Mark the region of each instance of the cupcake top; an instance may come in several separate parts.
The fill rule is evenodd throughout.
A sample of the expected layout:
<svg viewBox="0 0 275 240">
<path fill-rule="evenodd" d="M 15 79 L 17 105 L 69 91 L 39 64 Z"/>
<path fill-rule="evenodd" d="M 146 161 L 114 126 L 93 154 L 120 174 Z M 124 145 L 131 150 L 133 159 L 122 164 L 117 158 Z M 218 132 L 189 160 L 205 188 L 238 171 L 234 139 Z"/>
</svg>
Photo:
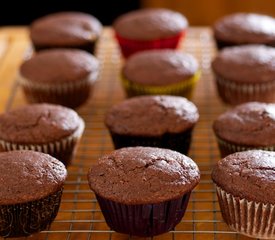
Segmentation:
<svg viewBox="0 0 275 240">
<path fill-rule="evenodd" d="M 254 201 L 264 203 L 268 203 L 275 204 L 275 152 L 266 151 L 258 150 L 251 150 L 249 151 L 239 152 L 230 155 L 219 161 L 214 168 L 212 174 L 212 179 L 216 184 L 227 192 L 232 194 L 237 197 L 244 198 L 250 201 Z"/>
<path fill-rule="evenodd" d="M 236 13 L 231 15 L 226 16 L 218 20 L 214 25 L 214 34 L 217 39 L 230 42 L 239 44 L 248 43 L 275 43 L 275 19 L 269 16 L 251 13 Z"/>
<path fill-rule="evenodd" d="M 198 120 L 199 116 L 197 108 L 193 103 L 182 97 L 174 96 L 167 96 L 164 95 L 160 96 L 143 96 L 131 98 L 113 106 L 106 114 L 105 121 L 106 126 L 114 133 L 125 135 L 140 136 L 160 136 L 166 133 L 178 133 L 184 131 L 193 127 Z"/>
<path fill-rule="evenodd" d="M 165 149 L 146 147 L 131 147 L 127 148 L 122 148 L 100 158 L 98 164 L 94 166 L 89 170 L 88 179 L 90 187 L 95 193 L 104 198 L 126 204 L 144 204 L 157 203 L 177 198 L 189 192 L 198 184 L 200 177 L 200 173 L 196 164 L 189 158 L 177 152 L 171 150 Z"/>
<path fill-rule="evenodd" d="M 99 63 L 97 59 L 92 55 L 86 52 L 81 50 L 71 49 L 52 49 L 50 50 L 44 50 L 39 52 L 29 59 L 24 62 L 20 67 L 20 75 L 25 78 L 34 83 L 42 83 L 51 84 L 71 82 L 79 81 L 88 78 L 94 81 L 98 75 L 99 67 Z"/>
<path fill-rule="evenodd" d="M 170 37 L 176 35 L 180 33 L 187 28 L 188 24 L 187 19 L 180 13 L 176 12 L 166 9 L 158 9 L 146 9 L 136 10 L 125 14 L 121 16 L 114 22 L 113 26 L 117 34 L 122 37 L 129 39 L 136 40 L 152 40 Z"/>
<path fill-rule="evenodd" d="M 55 141 L 60 140 L 69 136 L 83 126 L 83 121 L 74 110 L 62 106 L 47 104 L 30 104 L 7 112 L 0 115 L 0 139 L 9 142 L 23 144 L 39 144 L 51 142 Z"/>
<path fill-rule="evenodd" d="M 122 70 L 122 74 L 129 80 L 135 83 L 144 85 L 157 86 L 164 86 L 170 84 L 175 84 L 184 80 L 189 79 L 198 71 L 198 62 L 192 55 L 173 50 L 150 50 L 137 53 L 131 56 L 126 62 Z"/>
<path fill-rule="evenodd" d="M 216 135 L 220 138 L 227 141 L 243 145 L 252 146 L 266 146 L 275 145 L 275 104 L 271 104 L 256 102 L 251 102 L 249 103 L 242 104 L 222 114 L 214 121 L 213 128 Z"/>
<path fill-rule="evenodd" d="M 275 71 L 275 50 L 274 48 L 261 45 L 248 45 L 244 46 L 229 47 L 224 49 L 217 55 L 212 64 L 212 67 L 215 73 L 221 77 L 225 78 L 232 81 L 246 83 L 254 83 L 274 81 Z"/>
<path fill-rule="evenodd" d="M 98 38 L 102 30 L 102 26 L 100 22 L 94 17 L 88 14 L 79 12 L 60 12 L 47 15 L 36 20 L 31 24 L 30 29 L 30 36 L 32 41 L 35 45 L 60 46 L 74 46 L 85 44 L 94 40 Z"/>
<path fill-rule="evenodd" d="M 65 166 L 61 162 L 47 154 L 31 151 L 13 151 L 0 153 L 0 182 L 1 186 L 0 193 L 0 205 L 6 205 L 23 203 L 40 199 L 56 192 L 63 186 L 67 173 Z"/>
</svg>

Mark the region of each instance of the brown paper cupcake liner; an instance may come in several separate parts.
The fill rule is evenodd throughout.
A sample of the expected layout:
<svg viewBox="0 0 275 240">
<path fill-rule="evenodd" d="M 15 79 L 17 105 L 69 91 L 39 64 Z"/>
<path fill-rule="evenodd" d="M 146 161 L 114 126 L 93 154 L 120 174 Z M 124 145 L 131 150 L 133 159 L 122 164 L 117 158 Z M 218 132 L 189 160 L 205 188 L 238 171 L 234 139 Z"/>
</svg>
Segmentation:
<svg viewBox="0 0 275 240">
<path fill-rule="evenodd" d="M 275 102 L 275 93 L 274 95 L 275 87 L 275 81 L 270 82 L 254 83 L 238 83 L 227 80 L 217 75 L 216 76 L 216 80 L 217 88 L 219 95 L 224 102 L 227 103 L 235 105 L 238 104 L 251 101 L 270 102 Z"/>
<path fill-rule="evenodd" d="M 61 161 L 64 165 L 68 166 L 75 153 L 77 145 L 83 133 L 85 125 L 83 120 L 81 118 L 80 120 L 80 124 L 78 128 L 74 133 L 67 137 L 57 141 L 41 144 L 24 144 L 8 142 L 3 140 L 0 140 L 0 151 L 26 150 L 31 150 L 46 153 L 56 158 Z"/>
<path fill-rule="evenodd" d="M 66 46 L 54 45 L 37 45 L 33 44 L 33 48 L 34 48 L 36 52 L 43 50 L 53 49 L 60 48 L 80 49 L 88 52 L 94 54 L 96 45 L 97 44 L 97 40 L 96 38 L 93 42 L 85 43 L 87 44 L 77 45 Z"/>
<path fill-rule="evenodd" d="M 150 86 L 146 85 L 146 86 L 129 81 L 126 77 L 122 75 L 121 78 L 123 86 L 129 98 L 130 97 L 142 95 L 156 95 L 160 94 L 167 95 L 176 95 L 185 97 L 189 99 L 191 99 L 193 90 L 196 83 L 199 80 L 200 76 L 200 71 L 198 71 L 194 76 L 188 79 L 186 79 L 181 82 L 173 84 L 170 84 L 166 86 Z"/>
<path fill-rule="evenodd" d="M 231 194 L 226 192 L 217 185 L 217 193 L 221 210 L 222 215 L 224 220 L 229 227 L 234 230 L 244 235 L 255 238 L 270 239 L 275 239 L 275 205 L 267 203 L 267 204 L 250 201 L 236 197 Z"/>
<path fill-rule="evenodd" d="M 103 198 L 97 195 L 96 196 L 101 209 L 107 223 L 110 228 L 117 232 L 122 233 L 143 237 L 150 237 L 164 233 L 169 231 L 173 229 L 181 220 L 184 215 L 185 211 L 187 207 L 190 195 L 190 192 L 179 198 L 160 203 L 153 204 L 128 205 L 108 200 Z"/>
<path fill-rule="evenodd" d="M 187 155 L 190 147 L 192 135 L 193 128 L 191 128 L 182 133 L 174 134 L 171 133 L 162 135 L 163 136 L 156 137 L 134 136 L 130 136 L 117 134 L 113 132 L 110 132 L 115 148 L 115 149 L 124 148 L 122 147 L 141 146 L 147 146 L 163 148 L 174 150 L 183 154 Z"/>
<path fill-rule="evenodd" d="M 217 142 L 218 142 L 218 146 L 220 151 L 221 157 L 225 157 L 230 154 L 237 152 L 245 151 L 255 149 L 257 149 L 269 151 L 275 151 L 275 146 L 257 146 L 252 146 L 237 144 L 231 143 L 223 140 L 216 136 Z"/>
<path fill-rule="evenodd" d="M 19 84 L 22 86 L 23 90 L 28 101 L 32 103 L 38 103 L 45 102 L 58 104 L 73 108 L 77 107 L 84 103 L 89 97 L 93 88 L 93 86 L 98 76 L 98 73 L 92 73 L 88 77 L 78 81 L 73 82 L 69 82 L 58 84 L 52 84 L 32 82 L 25 78 L 19 74 L 18 79 Z"/>
<path fill-rule="evenodd" d="M 56 192 L 42 199 L 37 200 L 20 204 L 6 205 L 0 205 L 0 236 L 5 237 L 21 237 L 28 236 L 34 233 L 39 232 L 48 228 L 55 218 L 58 212 L 60 204 L 63 188 Z"/>
</svg>

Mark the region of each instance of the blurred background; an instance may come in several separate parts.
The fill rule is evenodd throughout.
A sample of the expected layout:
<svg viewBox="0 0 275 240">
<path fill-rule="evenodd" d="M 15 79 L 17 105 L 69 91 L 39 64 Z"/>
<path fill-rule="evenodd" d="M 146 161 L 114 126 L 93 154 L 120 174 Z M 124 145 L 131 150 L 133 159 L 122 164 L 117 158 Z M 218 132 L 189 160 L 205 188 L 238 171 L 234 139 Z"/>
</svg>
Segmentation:
<svg viewBox="0 0 275 240">
<path fill-rule="evenodd" d="M 25 1 L 18 1 L 16 2 L 9 0 L 0 8 L 0 25 L 27 25 L 37 18 L 50 13 L 61 11 L 80 11 L 89 13 L 95 16 L 105 25 L 110 25 L 116 17 L 128 11 L 140 8 L 149 7 L 163 7 L 182 12 L 188 19 L 191 25 L 210 25 L 214 23 L 214 21 L 224 15 L 236 12 L 254 12 L 267 14 L 275 17 L 275 0 L 191 0 L 120 0 L 116 1 L 106 0 L 79 0 L 75 1 L 69 0 L 66 1 L 62 0 L 52 1 L 54 0 L 48 0 L 32 1 L 30 4 Z"/>
</svg>

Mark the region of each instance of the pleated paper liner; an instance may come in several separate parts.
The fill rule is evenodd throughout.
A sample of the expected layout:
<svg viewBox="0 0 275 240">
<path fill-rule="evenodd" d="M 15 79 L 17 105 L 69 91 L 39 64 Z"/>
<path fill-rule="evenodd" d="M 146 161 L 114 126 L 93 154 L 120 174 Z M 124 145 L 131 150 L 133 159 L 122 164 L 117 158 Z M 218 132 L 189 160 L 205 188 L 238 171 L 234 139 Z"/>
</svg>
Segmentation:
<svg viewBox="0 0 275 240">
<path fill-rule="evenodd" d="M 236 197 L 231 194 L 226 192 L 217 185 L 217 193 L 221 210 L 222 215 L 224 220 L 229 227 L 235 231 L 247 236 L 255 238 L 266 239 L 275 239 L 275 208 L 274 204 L 265 203 L 267 204 L 251 201 L 237 197 Z"/>
<path fill-rule="evenodd" d="M 69 165 L 75 153 L 77 146 L 78 143 L 81 137 L 84 130 L 85 125 L 83 120 L 81 119 L 80 124 L 77 130 L 69 136 L 59 140 L 52 142 L 40 144 L 24 144 L 8 142 L 3 140 L 0 140 L 0 151 L 26 150 L 31 150 L 46 153 L 54 157 L 59 160 L 67 166 Z"/>
<path fill-rule="evenodd" d="M 227 80 L 221 77 L 216 75 L 216 82 L 217 88 L 219 95 L 224 102 L 229 104 L 236 105 L 241 103 L 253 101 L 266 102 L 271 102 L 269 103 L 275 102 L 275 80 L 270 82 L 248 83 L 239 83 Z"/>
<path fill-rule="evenodd" d="M 164 233 L 169 231 L 173 229 L 181 220 L 184 215 L 185 211 L 187 207 L 190 195 L 190 192 L 179 198 L 159 203 L 153 204 L 128 205 L 108 200 L 96 195 L 97 199 L 103 214 L 108 225 L 111 229 L 117 232 L 122 233 L 143 237 L 150 237 Z"/>
<path fill-rule="evenodd" d="M 233 153 L 238 152 L 250 150 L 255 149 L 257 149 L 269 151 L 275 151 L 275 147 L 274 145 L 266 146 L 250 146 L 246 145 L 236 144 L 223 140 L 216 136 L 217 141 L 220 152 L 220 154 L 222 158 Z"/>
<path fill-rule="evenodd" d="M 22 237 L 31 235 L 31 234 L 39 232 L 48 228 L 55 218 L 58 212 L 60 204 L 63 188 L 56 192 L 44 198 L 33 201 L 20 204 L 4 205 L 0 205 L 0 236 L 12 238 L 17 237 Z"/>
<path fill-rule="evenodd" d="M 147 146 L 163 148 L 174 150 L 183 154 L 187 155 L 190 147 L 192 135 L 193 128 L 190 128 L 183 132 L 179 133 L 167 133 L 163 135 L 158 137 L 144 136 L 120 135 L 113 132 L 110 132 L 115 148 L 115 149 L 124 148 L 122 147 L 141 146 Z"/>
<path fill-rule="evenodd" d="M 160 95 L 158 94 L 167 95 L 173 95 L 187 97 L 185 98 L 191 99 L 193 90 L 196 83 L 199 80 L 200 76 L 200 71 L 198 71 L 194 76 L 188 79 L 186 79 L 178 83 L 170 84 L 166 86 L 154 86 L 144 85 L 132 82 L 122 75 L 121 76 L 122 83 L 125 90 L 129 98 L 130 97 L 144 95 Z"/>
<path fill-rule="evenodd" d="M 50 84 L 44 83 L 32 82 L 20 75 L 18 77 L 18 81 L 21 86 L 26 97 L 29 102 L 34 103 L 41 103 L 45 102 L 49 103 L 58 104 L 72 108 L 76 108 L 86 102 L 90 95 L 93 89 L 93 87 L 98 75 L 97 73 L 93 73 L 88 77 L 78 81 L 59 83 Z"/>
<path fill-rule="evenodd" d="M 174 36 L 155 40 L 137 40 L 127 39 L 122 37 L 116 33 L 115 34 L 115 38 L 116 38 L 119 45 L 122 53 L 125 58 L 127 58 L 131 55 L 137 52 L 146 50 L 155 49 L 168 49 L 166 48 L 172 49 L 176 49 L 178 45 L 180 40 L 184 38 L 186 33 L 186 30 L 185 30 Z"/>
</svg>

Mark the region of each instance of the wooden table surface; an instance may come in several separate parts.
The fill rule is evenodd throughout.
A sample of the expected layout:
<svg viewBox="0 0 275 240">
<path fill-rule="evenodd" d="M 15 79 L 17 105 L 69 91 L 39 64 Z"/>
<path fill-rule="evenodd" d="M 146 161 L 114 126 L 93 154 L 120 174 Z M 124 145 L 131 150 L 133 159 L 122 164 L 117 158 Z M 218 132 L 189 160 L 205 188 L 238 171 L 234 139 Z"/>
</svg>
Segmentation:
<svg viewBox="0 0 275 240">
<path fill-rule="evenodd" d="M 86 128 L 78 150 L 77 155 L 72 164 L 68 169 L 69 175 L 66 183 L 59 214 L 49 230 L 35 235 L 27 239 L 48 239 L 52 240 L 85 239 L 99 240 L 108 239 L 136 239 L 138 238 L 116 233 L 110 230 L 106 224 L 95 199 L 87 184 L 86 175 L 91 164 L 96 162 L 98 157 L 113 150 L 113 146 L 108 132 L 103 123 L 104 113 L 113 104 L 119 102 L 125 98 L 118 76 L 123 59 L 114 40 L 111 28 L 105 28 L 97 48 L 96 54 L 101 62 L 101 73 L 93 94 L 86 105 L 78 109 L 79 114 L 83 117 L 86 123 Z M 232 232 L 222 221 L 214 187 L 210 178 L 212 166 L 219 158 L 216 142 L 212 130 L 212 123 L 215 118 L 226 109 L 217 96 L 210 65 L 216 50 L 212 39 L 211 32 L 208 28 L 190 28 L 186 39 L 180 43 L 180 50 L 188 52 L 194 55 L 200 63 L 202 74 L 201 78 L 197 85 L 192 101 L 197 105 L 200 113 L 200 120 L 195 129 L 190 153 L 190 157 L 197 162 L 201 171 L 201 182 L 192 193 L 186 214 L 181 222 L 173 231 L 153 238 L 172 240 L 187 239 L 206 240 L 214 239 L 231 240 L 235 239 L 244 240 L 248 238 Z M 29 42 L 27 28 L 23 27 L 0 28 L 0 112 L 22 105 L 27 104 L 16 80 L 18 68 L 23 59 L 31 53 L 31 46 Z"/>
</svg>

